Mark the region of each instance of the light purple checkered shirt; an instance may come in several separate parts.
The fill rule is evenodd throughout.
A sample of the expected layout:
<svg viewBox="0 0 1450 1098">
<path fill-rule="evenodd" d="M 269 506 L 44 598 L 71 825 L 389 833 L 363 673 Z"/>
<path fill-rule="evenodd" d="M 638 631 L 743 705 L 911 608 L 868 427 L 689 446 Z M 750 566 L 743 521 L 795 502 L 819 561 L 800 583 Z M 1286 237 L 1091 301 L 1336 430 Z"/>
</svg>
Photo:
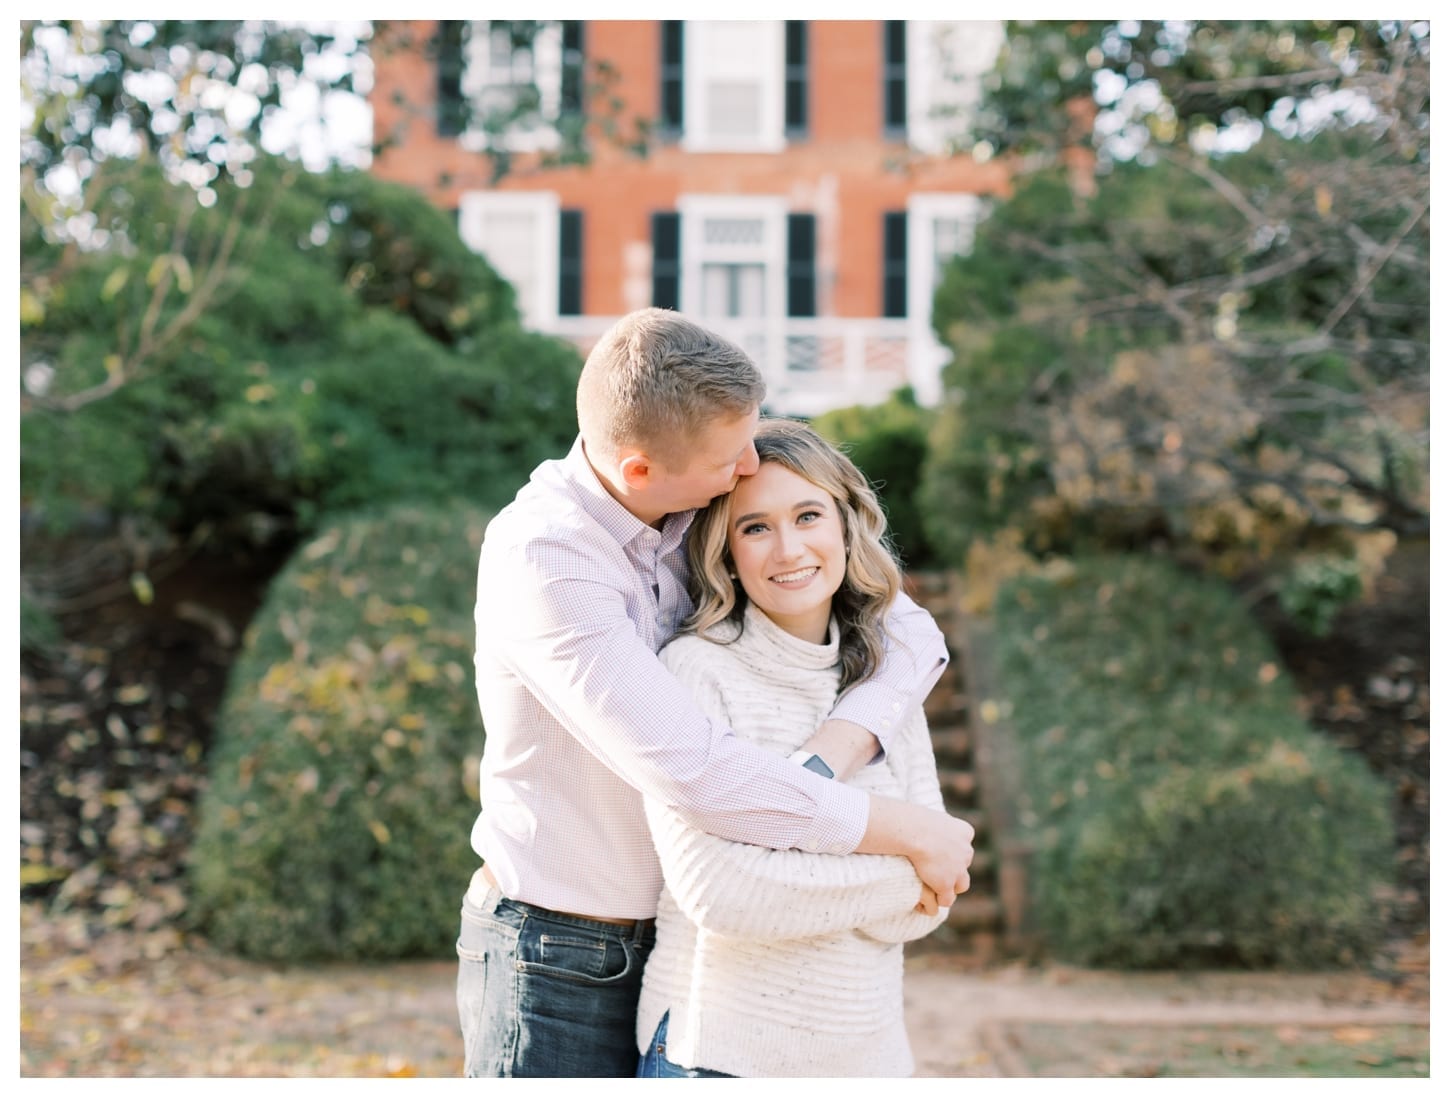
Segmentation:
<svg viewBox="0 0 1450 1098">
<path fill-rule="evenodd" d="M 544 463 L 487 529 L 480 559 L 477 607 L 476 683 L 486 734 L 480 777 L 482 807 L 470 839 L 508 897 L 552 909 L 609 918 L 648 918 L 655 912 L 663 880 L 643 809 L 642 791 L 677 808 L 697 826 L 722 837 L 763 846 L 848 854 L 864 836 L 869 802 L 861 791 L 820 777 L 733 735 L 725 725 L 709 720 L 655 656 L 690 611 L 683 540 L 694 512 L 670 515 L 659 531 L 638 520 L 603 488 L 577 440 L 566 459 Z M 906 643 L 892 643 L 877 675 L 844 695 L 831 715 L 873 730 L 887 751 L 896 728 L 942 674 L 946 648 L 932 617 L 903 596 L 892 612 L 891 631 Z"/>
</svg>

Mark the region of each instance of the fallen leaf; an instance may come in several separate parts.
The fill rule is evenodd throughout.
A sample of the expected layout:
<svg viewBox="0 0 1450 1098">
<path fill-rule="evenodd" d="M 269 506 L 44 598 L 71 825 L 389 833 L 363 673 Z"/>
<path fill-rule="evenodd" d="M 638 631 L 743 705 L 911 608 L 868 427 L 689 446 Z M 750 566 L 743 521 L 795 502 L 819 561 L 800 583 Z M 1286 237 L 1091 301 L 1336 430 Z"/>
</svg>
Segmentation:
<svg viewBox="0 0 1450 1098">
<path fill-rule="evenodd" d="M 1372 1039 L 1377 1035 L 1377 1031 L 1366 1027 L 1349 1025 L 1335 1028 L 1332 1032 L 1333 1038 L 1340 1043 L 1349 1044 L 1361 1044 Z"/>
</svg>

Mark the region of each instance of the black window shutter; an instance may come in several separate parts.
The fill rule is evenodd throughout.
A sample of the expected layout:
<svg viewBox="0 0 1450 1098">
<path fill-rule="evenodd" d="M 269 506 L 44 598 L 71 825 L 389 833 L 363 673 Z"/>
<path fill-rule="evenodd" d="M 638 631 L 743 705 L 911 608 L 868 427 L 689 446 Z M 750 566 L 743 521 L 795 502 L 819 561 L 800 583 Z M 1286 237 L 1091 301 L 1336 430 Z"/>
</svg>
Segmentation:
<svg viewBox="0 0 1450 1098">
<path fill-rule="evenodd" d="M 906 23 L 902 21 L 884 21 L 884 127 L 888 134 L 896 136 L 904 135 L 907 123 L 906 32 Z"/>
<path fill-rule="evenodd" d="M 890 318 L 904 318 L 907 314 L 907 214 L 903 211 L 891 211 L 884 214 L 883 274 L 884 278 L 882 316 Z"/>
<path fill-rule="evenodd" d="M 679 309 L 680 239 L 680 216 L 676 211 L 665 212 L 657 212 L 651 215 L 651 235 L 653 247 L 652 286 L 652 304 L 658 308 Z"/>
<path fill-rule="evenodd" d="M 466 112 L 462 94 L 462 79 L 464 63 L 464 39 L 466 22 L 458 20 L 439 20 L 435 40 L 437 87 L 437 103 L 436 124 L 439 135 L 446 137 L 456 136 L 464 130 Z"/>
<path fill-rule="evenodd" d="M 787 138 L 798 139 L 807 136 L 809 128 L 808 63 L 807 21 L 785 21 L 785 129 Z"/>
<path fill-rule="evenodd" d="M 683 20 L 661 21 L 661 64 L 660 68 L 661 94 L 659 127 L 664 135 L 677 138 L 684 130 L 684 61 Z"/>
<path fill-rule="evenodd" d="M 788 215 L 787 230 L 787 317 L 812 317 L 816 315 L 816 219 L 814 214 L 794 213 Z"/>
<path fill-rule="evenodd" d="M 560 316 L 576 316 L 582 314 L 582 279 L 583 267 L 582 258 L 583 239 L 582 232 L 583 210 L 565 209 L 560 211 L 559 236 L 559 289 L 558 312 Z"/>
<path fill-rule="evenodd" d="M 561 114 L 580 114 L 584 105 L 584 25 L 582 21 L 567 20 L 562 22 L 562 65 L 560 107 Z"/>
</svg>

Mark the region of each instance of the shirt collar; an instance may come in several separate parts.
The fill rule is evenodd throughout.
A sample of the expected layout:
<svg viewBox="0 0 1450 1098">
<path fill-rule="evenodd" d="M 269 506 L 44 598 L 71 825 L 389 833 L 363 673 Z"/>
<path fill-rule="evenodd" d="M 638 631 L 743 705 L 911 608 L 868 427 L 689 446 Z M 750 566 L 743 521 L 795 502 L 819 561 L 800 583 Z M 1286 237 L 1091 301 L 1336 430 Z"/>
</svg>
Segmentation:
<svg viewBox="0 0 1450 1098">
<path fill-rule="evenodd" d="M 661 530 L 656 530 L 635 516 L 609 492 L 589 462 L 584 450 L 582 435 L 578 435 L 562 464 L 563 478 L 571 485 L 582 508 L 593 519 L 622 547 L 644 534 L 659 539 L 661 551 L 669 551 L 680 543 L 696 511 L 692 510 L 668 514 Z"/>
</svg>

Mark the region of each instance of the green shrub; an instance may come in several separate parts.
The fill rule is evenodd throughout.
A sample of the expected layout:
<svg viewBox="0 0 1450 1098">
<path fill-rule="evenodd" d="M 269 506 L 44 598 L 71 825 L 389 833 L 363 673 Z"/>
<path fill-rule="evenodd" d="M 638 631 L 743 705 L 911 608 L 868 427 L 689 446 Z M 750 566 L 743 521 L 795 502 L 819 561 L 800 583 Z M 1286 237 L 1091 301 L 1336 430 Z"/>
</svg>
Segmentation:
<svg viewBox="0 0 1450 1098">
<path fill-rule="evenodd" d="M 156 166 L 135 165 L 98 197 L 114 248 L 83 250 L 58 279 L 44 309 L 23 331 L 26 357 L 53 371 L 50 398 L 95 388 L 137 340 L 134 329 L 158 292 L 151 273 L 185 264 L 196 285 L 164 295 L 160 323 L 176 322 L 177 333 L 137 359 L 116 391 L 69 412 L 38 401 L 21 419 L 21 502 L 35 526 L 64 535 L 99 514 L 184 541 L 201 532 L 218 552 L 276 530 L 283 540 L 309 534 L 319 514 L 340 508 L 465 497 L 487 508 L 505 503 L 540 461 L 566 451 L 575 434 L 574 395 L 581 357 L 566 343 L 521 329 L 510 286 L 461 240 L 451 218 L 414 190 L 358 172 L 307 173 L 261 157 L 250 188 L 218 183 L 216 204 L 201 208 L 189 188 L 167 183 Z M 244 225 L 220 292 L 187 321 L 181 313 L 237 216 Z"/>
<path fill-rule="evenodd" d="M 905 566 L 916 569 L 938 567 L 941 561 L 926 538 L 916 498 L 927 450 L 927 437 L 933 414 L 917 405 L 912 391 L 908 386 L 892 394 L 886 402 L 872 406 L 853 406 L 825 413 L 812 421 L 818 432 L 844 449 L 872 484 L 887 515 L 891 539 Z"/>
<path fill-rule="evenodd" d="M 1363 592 L 1359 561 L 1331 556 L 1318 556 L 1295 565 L 1282 580 L 1278 592 L 1279 603 L 1293 621 L 1312 635 L 1321 637 L 1328 634 L 1338 613 L 1343 607 L 1359 598 Z"/>
<path fill-rule="evenodd" d="M 1092 557 L 1054 575 L 1011 580 L 1000 590 L 996 610 L 998 686 L 1010 711 L 1017 772 L 1024 775 L 1022 820 L 1039 848 L 1033 873 L 1035 914 L 1051 950 L 1074 962 L 1129 967 L 1253 966 L 1333 967 L 1363 960 L 1379 942 L 1393 852 L 1389 793 L 1360 757 L 1342 751 L 1309 728 L 1297 713 L 1294 692 L 1267 639 L 1226 586 L 1185 575 L 1160 560 Z"/>
<path fill-rule="evenodd" d="M 233 668 L 219 720 L 191 858 L 192 913 L 213 944 L 246 957 L 278 961 L 445 956 L 456 934 L 459 899 L 476 862 L 468 837 L 478 809 L 476 763 L 484 745 L 471 669 L 477 557 L 487 516 L 467 505 L 434 509 L 403 507 L 339 519 L 300 549 L 272 585 Z"/>
</svg>

